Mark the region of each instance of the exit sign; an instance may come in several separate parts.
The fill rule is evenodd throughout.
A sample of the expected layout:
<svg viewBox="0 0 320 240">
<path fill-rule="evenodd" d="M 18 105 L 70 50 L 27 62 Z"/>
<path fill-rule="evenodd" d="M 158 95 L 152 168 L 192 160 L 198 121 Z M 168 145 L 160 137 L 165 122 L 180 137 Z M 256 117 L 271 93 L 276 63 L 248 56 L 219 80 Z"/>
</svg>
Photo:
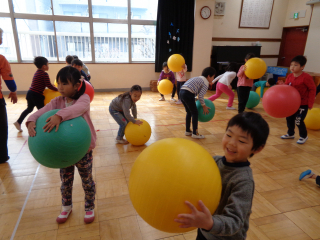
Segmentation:
<svg viewBox="0 0 320 240">
<path fill-rule="evenodd" d="M 299 17 L 299 12 L 296 13 L 295 12 L 293 18 L 296 19 L 300 18 Z"/>
</svg>

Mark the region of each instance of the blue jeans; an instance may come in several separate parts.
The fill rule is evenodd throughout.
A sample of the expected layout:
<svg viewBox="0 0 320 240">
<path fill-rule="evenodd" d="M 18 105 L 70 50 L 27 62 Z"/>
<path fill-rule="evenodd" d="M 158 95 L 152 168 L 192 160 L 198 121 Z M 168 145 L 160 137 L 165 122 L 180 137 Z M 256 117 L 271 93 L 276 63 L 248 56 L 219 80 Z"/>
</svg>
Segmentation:
<svg viewBox="0 0 320 240">
<path fill-rule="evenodd" d="M 115 110 L 110 107 L 109 106 L 109 111 L 111 115 L 114 119 L 119 125 L 120 126 L 117 137 L 116 139 L 119 140 L 123 139 L 125 128 L 128 123 L 128 121 L 122 112 Z"/>
</svg>

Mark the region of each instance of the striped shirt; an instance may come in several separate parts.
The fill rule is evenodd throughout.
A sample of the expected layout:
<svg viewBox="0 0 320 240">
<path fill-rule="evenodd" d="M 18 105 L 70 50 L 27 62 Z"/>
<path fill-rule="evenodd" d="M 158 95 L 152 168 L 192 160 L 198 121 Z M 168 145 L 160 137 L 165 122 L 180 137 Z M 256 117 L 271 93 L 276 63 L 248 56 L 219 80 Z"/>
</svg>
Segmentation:
<svg viewBox="0 0 320 240">
<path fill-rule="evenodd" d="M 58 89 L 51 84 L 49 76 L 45 71 L 41 70 L 38 69 L 34 75 L 30 89 L 31 90 L 38 93 L 43 94 L 45 87 L 47 87 L 52 90 L 54 91 L 58 91 Z"/>
<path fill-rule="evenodd" d="M 204 100 L 204 96 L 208 90 L 209 84 L 208 80 L 204 77 L 202 76 L 198 76 L 200 77 L 195 77 L 190 79 L 183 85 L 181 89 L 187 90 L 197 95 L 202 106 L 206 105 L 205 104 Z"/>
</svg>

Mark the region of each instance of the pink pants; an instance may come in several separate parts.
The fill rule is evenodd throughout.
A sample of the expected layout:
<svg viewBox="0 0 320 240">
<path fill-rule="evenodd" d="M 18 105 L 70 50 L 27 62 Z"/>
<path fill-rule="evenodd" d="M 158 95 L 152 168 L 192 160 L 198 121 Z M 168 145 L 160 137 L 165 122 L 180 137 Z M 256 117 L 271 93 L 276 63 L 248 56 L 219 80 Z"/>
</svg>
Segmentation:
<svg viewBox="0 0 320 240">
<path fill-rule="evenodd" d="M 232 107 L 233 102 L 234 98 L 234 93 L 230 88 L 229 90 L 228 86 L 219 82 L 218 81 L 216 88 L 216 94 L 208 98 L 211 101 L 213 101 L 217 99 L 223 92 L 227 94 L 229 96 L 228 107 Z"/>
</svg>

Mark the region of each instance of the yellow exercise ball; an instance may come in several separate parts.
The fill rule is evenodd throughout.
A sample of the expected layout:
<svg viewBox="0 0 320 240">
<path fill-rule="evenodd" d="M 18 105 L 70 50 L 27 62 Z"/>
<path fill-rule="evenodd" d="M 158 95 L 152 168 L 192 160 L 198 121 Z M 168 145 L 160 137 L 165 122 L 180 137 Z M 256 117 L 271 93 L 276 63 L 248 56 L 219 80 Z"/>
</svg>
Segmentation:
<svg viewBox="0 0 320 240">
<path fill-rule="evenodd" d="M 150 139 L 151 133 L 151 128 L 148 122 L 142 119 L 138 119 L 144 123 L 140 125 L 135 124 L 131 122 L 128 123 L 125 129 L 125 136 L 127 141 L 133 145 L 140 146 L 138 145 L 143 145 Z"/>
<path fill-rule="evenodd" d="M 245 74 L 249 79 L 258 79 L 262 77 L 266 72 L 267 70 L 267 66 L 263 59 L 257 58 L 250 58 L 245 64 L 246 67 Z"/>
<path fill-rule="evenodd" d="M 195 228 L 179 228 L 179 223 L 173 222 L 179 213 L 192 213 L 185 203 L 186 200 L 190 202 L 200 210 L 198 203 L 200 199 L 207 206 L 212 215 L 218 206 L 220 199 L 222 186 L 220 172 L 212 156 L 200 145 L 190 140 L 179 138 L 167 138 L 158 141 L 152 144 L 142 151 L 136 160 L 132 168 L 129 180 L 129 192 L 132 203 L 138 214 L 149 224 L 153 227 L 164 232 L 179 233 L 190 231 Z"/>
<path fill-rule="evenodd" d="M 320 128 L 320 109 L 318 108 L 312 108 L 312 109 L 308 111 L 306 118 L 305 117 L 304 122 L 306 126 L 306 128 L 314 130 L 319 130 Z"/>
<path fill-rule="evenodd" d="M 55 78 L 54 85 L 55 87 L 59 87 L 58 86 L 56 79 Z"/>
<path fill-rule="evenodd" d="M 167 61 L 168 67 L 171 71 L 176 72 L 180 72 L 182 69 L 182 67 L 185 63 L 185 59 L 179 54 L 174 54 L 170 56 Z"/>
<path fill-rule="evenodd" d="M 43 93 L 43 94 L 45 97 L 44 101 L 44 105 L 48 104 L 51 100 L 59 96 L 61 96 L 61 95 L 58 91 L 54 91 L 50 89 L 46 88 Z"/>
<path fill-rule="evenodd" d="M 160 81 L 158 87 L 158 91 L 162 94 L 164 95 L 171 94 L 173 90 L 173 84 L 170 80 L 166 79 L 164 79 Z"/>
<path fill-rule="evenodd" d="M 260 94 L 261 92 L 261 87 L 258 87 L 256 90 L 256 92 L 259 96 L 261 98 Z M 269 88 L 269 87 L 265 87 L 263 91 L 263 95 Z"/>
</svg>

